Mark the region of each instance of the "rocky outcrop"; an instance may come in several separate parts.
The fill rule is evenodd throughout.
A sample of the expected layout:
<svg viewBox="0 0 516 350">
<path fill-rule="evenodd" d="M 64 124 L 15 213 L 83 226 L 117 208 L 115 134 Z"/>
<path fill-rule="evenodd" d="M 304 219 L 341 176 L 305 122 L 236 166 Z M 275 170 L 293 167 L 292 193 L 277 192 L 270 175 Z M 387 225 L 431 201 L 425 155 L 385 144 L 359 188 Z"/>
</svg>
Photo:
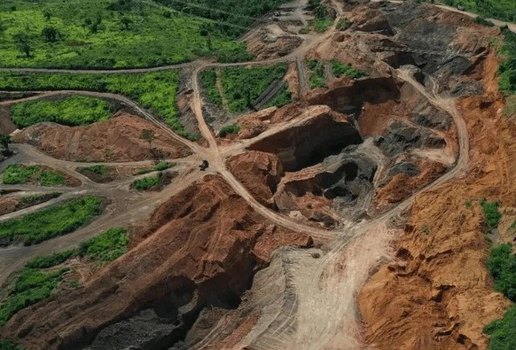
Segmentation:
<svg viewBox="0 0 516 350">
<path fill-rule="evenodd" d="M 332 111 L 326 108 L 302 123 L 301 125 L 295 125 L 288 129 L 283 130 L 273 135 L 258 141 L 250 146 L 249 149 L 276 154 L 282 162 L 283 166 L 286 171 L 295 171 L 318 163 L 331 154 L 338 154 L 345 146 L 362 143 L 362 139 L 355 127 L 348 121 L 344 115 Z"/>
<path fill-rule="evenodd" d="M 263 204 L 269 206 L 273 206 L 272 197 L 276 191 L 279 183 L 284 175 L 283 167 L 277 156 L 270 153 L 266 153 L 257 151 L 249 151 L 235 156 L 228 160 L 228 167 L 235 176 L 253 195 L 257 199 Z"/>
<path fill-rule="evenodd" d="M 105 268 L 80 288 L 62 293 L 26 309 L 14 316 L 4 328 L 2 335 L 17 340 L 29 349 L 78 349 L 91 343 L 91 349 L 105 349 L 118 340 L 110 336 L 127 334 L 145 349 L 142 344 L 152 344 L 149 334 L 133 331 L 137 328 L 152 329 L 157 338 L 152 339 L 170 347 L 181 340 L 204 306 L 213 306 L 226 308 L 238 305 L 240 294 L 247 289 L 255 270 L 267 262 L 273 250 L 286 244 L 302 246 L 311 246 L 311 239 L 307 236 L 279 228 L 260 217 L 218 176 L 206 176 L 203 182 L 198 182 L 172 198 L 157 209 L 150 219 L 148 227 L 136 229 L 133 239 L 133 248 L 126 254 Z"/>
<path fill-rule="evenodd" d="M 77 161 L 91 162 L 98 161 L 137 161 L 151 159 L 157 155 L 163 158 L 179 158 L 187 156 L 191 153 L 189 149 L 173 139 L 162 130 L 149 121 L 133 116 L 122 114 L 104 122 L 99 122 L 86 126 L 70 127 L 52 123 L 38 124 L 25 129 L 14 137 L 15 141 L 27 143 L 33 145 L 42 151 L 56 158 Z M 152 151 L 149 147 L 149 143 L 141 137 L 142 133 L 145 129 L 153 131 L 156 138 L 152 141 Z"/>
</svg>

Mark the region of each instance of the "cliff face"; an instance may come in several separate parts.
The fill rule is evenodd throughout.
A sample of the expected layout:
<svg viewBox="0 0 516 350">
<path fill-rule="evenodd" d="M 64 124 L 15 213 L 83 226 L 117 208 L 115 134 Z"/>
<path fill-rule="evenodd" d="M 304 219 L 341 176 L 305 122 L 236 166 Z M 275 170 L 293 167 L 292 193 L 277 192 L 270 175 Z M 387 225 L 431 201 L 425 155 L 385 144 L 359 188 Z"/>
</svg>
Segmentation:
<svg viewBox="0 0 516 350">
<path fill-rule="evenodd" d="M 486 93 L 481 96 L 471 96 L 459 100 L 458 108 L 465 120 L 470 138 L 470 166 L 468 174 L 434 190 L 418 196 L 412 208 L 409 221 L 404 232 L 395 244 L 396 260 L 383 264 L 364 286 L 358 297 L 360 311 L 365 325 L 364 334 L 366 342 L 380 349 L 487 349 L 488 340 L 482 333 L 483 326 L 500 317 L 508 302 L 502 295 L 493 291 L 492 282 L 485 265 L 490 248 L 484 233 L 483 214 L 478 201 L 483 198 L 500 201 L 504 208 L 515 207 L 516 169 L 516 126 L 500 113 L 504 101 L 496 91 L 496 58 L 491 54 L 477 70 L 482 76 Z"/>
<path fill-rule="evenodd" d="M 182 338 L 201 310 L 206 306 L 231 307 L 239 303 L 240 294 L 247 289 L 256 268 L 260 268 L 269 261 L 271 252 L 277 248 L 286 244 L 302 246 L 311 246 L 311 239 L 305 235 L 280 229 L 260 217 L 219 177 L 207 176 L 204 181 L 194 184 L 159 207 L 150 219 L 150 226 L 136 230 L 134 246 L 129 252 L 97 274 L 81 288 L 57 295 L 37 305 L 19 312 L 3 329 L 3 334 L 16 338 L 29 349 L 74 349 L 91 342 L 102 348 L 109 348 L 110 342 L 126 341 L 130 344 L 138 344 L 136 329 L 141 319 L 152 320 L 145 323 L 150 329 L 163 325 L 167 332 L 160 337 L 153 334 L 153 338 L 171 346 Z"/>
</svg>

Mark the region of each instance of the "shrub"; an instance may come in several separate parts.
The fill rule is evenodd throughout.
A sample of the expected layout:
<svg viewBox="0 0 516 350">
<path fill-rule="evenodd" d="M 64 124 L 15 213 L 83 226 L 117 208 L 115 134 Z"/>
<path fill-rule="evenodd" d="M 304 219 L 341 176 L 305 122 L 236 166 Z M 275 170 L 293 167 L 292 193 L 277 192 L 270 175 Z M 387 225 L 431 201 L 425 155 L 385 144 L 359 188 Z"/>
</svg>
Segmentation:
<svg viewBox="0 0 516 350">
<path fill-rule="evenodd" d="M 240 126 L 237 124 L 232 124 L 230 125 L 225 126 L 220 130 L 219 135 L 221 137 L 225 137 L 230 134 L 237 134 L 240 130 Z"/>
<path fill-rule="evenodd" d="M 139 179 L 135 180 L 132 184 L 131 187 L 136 190 L 139 191 L 145 191 L 153 189 L 156 189 L 160 184 L 160 183 L 162 175 L 160 172 L 160 174 Z"/>
<path fill-rule="evenodd" d="M 497 202 L 490 202 L 482 199 L 481 203 L 480 203 L 483 209 L 486 222 L 489 233 L 498 228 L 498 225 L 501 218 L 501 214 L 498 209 L 499 207 L 499 203 Z"/>
<path fill-rule="evenodd" d="M 107 166 L 102 164 L 98 164 L 100 165 L 95 165 L 88 167 L 83 168 L 83 170 L 84 170 L 103 176 L 108 174 L 109 170 Z"/>
<path fill-rule="evenodd" d="M 332 60 L 331 64 L 333 73 L 336 77 L 340 77 L 345 76 L 355 79 L 356 79 L 367 76 L 367 74 L 361 71 L 356 69 L 349 65 L 336 60 Z"/>
<path fill-rule="evenodd" d="M 512 350 L 516 349 L 516 338 L 515 334 L 516 326 L 516 305 L 512 305 L 505 313 L 503 319 L 494 321 L 488 325 L 484 328 L 484 332 L 489 336 L 490 341 L 488 350 Z"/>
<path fill-rule="evenodd" d="M 309 78 L 310 86 L 312 89 L 324 87 L 326 86 L 326 82 L 325 78 L 324 67 L 322 63 L 317 60 L 309 60 L 308 62 L 309 74 Z"/>
<path fill-rule="evenodd" d="M 487 264 L 488 269 L 495 282 L 495 289 L 505 295 L 514 302 L 516 302 L 516 255 L 512 253 L 512 246 L 509 244 L 503 244 L 492 249 Z"/>
<path fill-rule="evenodd" d="M 122 228 L 112 228 L 85 242 L 79 247 L 79 255 L 96 261 L 107 262 L 114 260 L 124 254 L 127 250 L 129 241 L 126 230 Z"/>
<path fill-rule="evenodd" d="M 92 196 L 85 196 L 64 203 L 29 214 L 20 218 L 8 220 L 0 223 L 0 238 L 6 239 L 12 242 L 17 239 L 21 239 L 26 245 L 37 243 L 61 235 L 69 233 L 90 221 L 94 216 L 99 215 L 102 211 L 102 199 Z"/>
<path fill-rule="evenodd" d="M 35 269 L 41 269 L 53 267 L 61 264 L 65 262 L 72 257 L 77 255 L 77 250 L 73 249 L 68 250 L 50 255 L 49 256 L 37 257 L 29 261 L 25 266 L 26 268 Z"/>
<path fill-rule="evenodd" d="M 163 171 L 168 169 L 174 166 L 174 165 L 175 164 L 164 161 L 161 161 L 154 166 L 154 170 L 157 171 Z"/>
</svg>

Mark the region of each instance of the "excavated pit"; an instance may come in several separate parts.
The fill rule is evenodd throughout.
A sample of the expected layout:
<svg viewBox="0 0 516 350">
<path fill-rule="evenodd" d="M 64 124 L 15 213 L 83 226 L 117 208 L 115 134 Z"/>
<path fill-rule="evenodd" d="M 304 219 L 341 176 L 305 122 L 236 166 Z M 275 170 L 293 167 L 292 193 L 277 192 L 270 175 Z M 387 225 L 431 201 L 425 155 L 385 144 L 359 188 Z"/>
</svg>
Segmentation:
<svg viewBox="0 0 516 350">
<path fill-rule="evenodd" d="M 342 116 L 334 114 L 323 114 L 310 120 L 301 126 L 295 126 L 266 138 L 250 146 L 249 149 L 252 150 L 276 154 L 281 161 L 285 171 L 292 172 L 298 171 L 302 169 L 322 162 L 326 157 L 340 153 L 346 146 L 359 144 L 363 141 L 357 129 Z"/>
</svg>

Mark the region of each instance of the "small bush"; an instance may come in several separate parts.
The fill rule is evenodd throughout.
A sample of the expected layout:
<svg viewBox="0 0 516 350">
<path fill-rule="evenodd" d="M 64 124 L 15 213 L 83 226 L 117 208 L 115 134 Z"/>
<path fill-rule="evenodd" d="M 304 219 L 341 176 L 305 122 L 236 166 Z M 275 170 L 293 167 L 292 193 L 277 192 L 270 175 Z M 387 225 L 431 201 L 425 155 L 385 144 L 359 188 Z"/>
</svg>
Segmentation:
<svg viewBox="0 0 516 350">
<path fill-rule="evenodd" d="M 495 289 L 502 293 L 515 303 L 516 301 L 516 256 L 512 252 L 512 246 L 509 244 L 504 244 L 492 249 L 487 264 L 488 269 L 495 282 Z"/>
<path fill-rule="evenodd" d="M 309 60 L 308 62 L 309 74 L 309 78 L 310 86 L 312 89 L 325 87 L 326 86 L 326 82 L 324 70 L 324 65 L 320 62 L 317 60 Z"/>
<path fill-rule="evenodd" d="M 356 79 L 367 76 L 367 74 L 348 65 L 336 60 L 332 60 L 331 64 L 333 73 L 336 77 L 340 77 L 345 76 L 355 79 Z"/>
<path fill-rule="evenodd" d="M 108 174 L 109 170 L 107 166 L 105 165 L 99 164 L 101 165 L 95 165 L 88 167 L 83 168 L 84 170 L 103 176 Z"/>
<path fill-rule="evenodd" d="M 77 250 L 73 249 L 68 250 L 50 255 L 49 256 L 37 257 L 29 261 L 25 266 L 26 267 L 32 269 L 41 269 L 53 267 L 61 264 L 65 262 L 72 257 L 77 255 Z"/>
<path fill-rule="evenodd" d="M 516 338 L 515 334 L 516 326 L 516 305 L 512 305 L 505 313 L 503 319 L 494 321 L 488 325 L 484 328 L 484 332 L 489 336 L 490 341 L 488 350 L 512 350 L 516 349 Z"/>
<path fill-rule="evenodd" d="M 174 165 L 175 164 L 164 161 L 161 161 L 154 166 L 154 170 L 157 171 L 163 171 L 168 169 L 174 166 Z"/>
<path fill-rule="evenodd" d="M 141 179 L 138 179 L 133 182 L 131 186 L 134 189 L 138 191 L 145 191 L 158 188 L 161 180 L 162 175 L 160 172 L 160 174 L 153 176 L 146 177 Z"/>
<path fill-rule="evenodd" d="M 230 125 L 225 126 L 220 130 L 219 135 L 221 137 L 225 137 L 230 134 L 237 134 L 240 130 L 240 126 L 237 124 L 232 124 Z"/>
<path fill-rule="evenodd" d="M 480 203 L 483 209 L 488 231 L 491 232 L 496 229 L 497 229 L 502 215 L 499 211 L 499 203 L 497 202 L 490 202 L 482 199 L 481 203 Z"/>
</svg>

